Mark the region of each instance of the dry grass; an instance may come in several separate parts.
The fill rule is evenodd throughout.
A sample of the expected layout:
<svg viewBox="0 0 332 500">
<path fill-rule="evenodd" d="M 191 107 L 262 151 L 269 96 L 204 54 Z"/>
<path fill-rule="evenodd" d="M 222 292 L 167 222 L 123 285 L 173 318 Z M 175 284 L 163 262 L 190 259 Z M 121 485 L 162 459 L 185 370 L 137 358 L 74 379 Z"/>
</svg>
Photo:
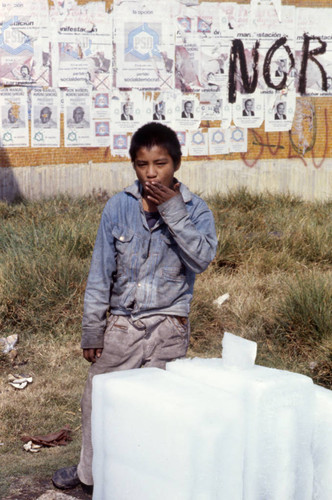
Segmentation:
<svg viewBox="0 0 332 500">
<path fill-rule="evenodd" d="M 80 414 L 79 403 L 88 365 L 83 359 L 79 348 L 83 293 L 98 222 L 105 199 L 94 197 L 75 200 L 63 198 L 41 202 L 12 205 L 0 204 L 0 337 L 18 333 L 20 338 L 16 366 L 12 366 L 7 356 L 1 355 L 0 405 L 0 450 L 3 461 L 0 498 L 11 479 L 22 475 L 47 476 L 57 467 L 77 462 L 80 445 Z M 306 203 L 290 196 L 254 195 L 243 190 L 224 196 L 217 196 L 208 201 L 215 214 L 219 243 L 216 259 L 206 272 L 198 277 L 191 312 L 192 334 L 189 356 L 220 357 L 223 332 L 228 331 L 258 342 L 258 364 L 304 373 L 312 377 L 316 383 L 332 389 L 332 203 Z M 58 429 L 68 423 L 74 431 L 73 442 L 65 448 L 44 449 L 35 455 L 22 451 L 21 434 L 44 434 Z M 8 373 L 32 373 L 35 382 L 22 391 L 18 391 L 7 384 Z M 231 298 L 219 308 L 213 305 L 213 300 L 228 292 Z"/>
</svg>

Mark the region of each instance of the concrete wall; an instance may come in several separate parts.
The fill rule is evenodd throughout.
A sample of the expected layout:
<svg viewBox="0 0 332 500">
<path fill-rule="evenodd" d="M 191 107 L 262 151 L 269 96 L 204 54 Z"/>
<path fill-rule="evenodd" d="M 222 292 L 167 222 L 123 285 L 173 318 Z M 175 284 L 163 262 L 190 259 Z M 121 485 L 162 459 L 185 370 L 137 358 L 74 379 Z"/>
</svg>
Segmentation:
<svg viewBox="0 0 332 500">
<path fill-rule="evenodd" d="M 291 159 L 269 159 L 259 160 L 250 168 L 241 160 L 218 160 L 184 161 L 178 174 L 178 178 L 196 192 L 206 195 L 218 192 L 223 193 L 241 187 L 246 187 L 255 192 L 291 193 L 308 200 L 326 200 L 332 198 L 332 159 L 318 159 L 304 166 L 303 159 L 297 158 Z M 23 196 L 30 199 L 46 198 L 62 193 L 66 193 L 77 196 L 89 194 L 95 191 L 107 191 L 109 194 L 122 189 L 133 182 L 135 178 L 134 170 L 129 162 L 94 163 L 90 162 L 86 164 L 69 164 L 27 167 L 23 167 L 12 169 L 8 167 L 0 169 L 0 199 L 11 201 L 17 196 Z M 314 166 L 323 162 L 319 169 Z"/>
</svg>

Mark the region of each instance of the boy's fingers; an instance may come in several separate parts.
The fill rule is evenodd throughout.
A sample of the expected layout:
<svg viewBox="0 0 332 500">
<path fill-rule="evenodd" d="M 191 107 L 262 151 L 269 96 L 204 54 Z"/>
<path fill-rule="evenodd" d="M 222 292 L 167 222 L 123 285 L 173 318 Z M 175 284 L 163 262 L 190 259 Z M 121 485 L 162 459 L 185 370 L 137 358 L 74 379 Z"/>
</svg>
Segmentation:
<svg viewBox="0 0 332 500">
<path fill-rule="evenodd" d="M 96 360 L 96 356 L 98 358 L 101 356 L 102 350 L 101 348 L 91 348 L 87 349 L 83 349 L 83 356 L 88 362 L 92 362 L 93 364 Z"/>
</svg>

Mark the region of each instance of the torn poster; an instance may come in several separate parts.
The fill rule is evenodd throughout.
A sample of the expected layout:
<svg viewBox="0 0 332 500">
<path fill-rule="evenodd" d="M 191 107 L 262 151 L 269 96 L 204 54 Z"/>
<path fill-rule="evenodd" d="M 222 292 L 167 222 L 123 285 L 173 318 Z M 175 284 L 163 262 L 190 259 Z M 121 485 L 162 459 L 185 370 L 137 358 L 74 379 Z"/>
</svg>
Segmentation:
<svg viewBox="0 0 332 500">
<path fill-rule="evenodd" d="M 232 152 L 247 152 L 247 129 L 233 126 L 231 126 L 229 130 L 229 147 L 230 145 L 229 151 Z"/>
<path fill-rule="evenodd" d="M 279 21 L 281 22 L 282 18 L 282 7 L 281 0 L 252 0 L 250 1 L 251 11 L 251 17 L 254 21 L 256 19 L 259 14 L 259 10 L 263 7 L 267 7 L 272 6 L 276 13 Z"/>
<path fill-rule="evenodd" d="M 174 122 L 174 113 L 176 94 L 173 92 L 152 92 L 150 97 L 146 96 L 146 100 L 145 107 L 147 113 L 146 116 L 146 121 L 160 121 L 164 124 L 172 127 Z"/>
<path fill-rule="evenodd" d="M 29 141 L 28 115 L 27 110 L 27 88 L 9 87 L 0 89 L 0 96 L 1 118 L 2 127 L 1 136 L 1 147 L 29 147 Z"/>
<path fill-rule="evenodd" d="M 213 120 L 211 121 L 217 120 L 221 121 L 222 117 L 223 105 L 223 101 L 220 92 L 214 92 L 203 90 L 200 93 L 200 102 L 201 116 L 201 120 Z"/>
<path fill-rule="evenodd" d="M 181 151 L 183 156 L 187 156 L 188 154 L 188 132 L 185 130 L 179 130 L 181 131 L 176 131 L 177 136 L 181 147 Z"/>
<path fill-rule="evenodd" d="M 332 20 L 332 9 L 322 8 L 302 8 L 297 10 L 297 14 L 296 31 L 297 35 L 296 52 L 296 73 L 298 84 L 300 83 L 299 93 L 303 95 L 316 96 L 332 96 L 332 43 L 331 26 L 327 20 Z M 298 81 L 301 74 L 301 83 Z M 314 55 L 313 51 L 317 52 Z"/>
<path fill-rule="evenodd" d="M 296 109 L 291 131 L 293 148 L 300 154 L 304 156 L 309 151 L 314 147 L 316 139 L 316 129 L 315 125 L 316 117 L 316 110 L 314 102 L 311 98 L 301 98 L 296 100 Z"/>
<path fill-rule="evenodd" d="M 250 128 L 256 128 L 260 127 L 263 122 L 264 118 L 264 96 L 259 90 L 252 94 L 243 94 L 237 93 L 236 101 L 233 105 L 233 120 L 235 125 L 239 127 Z"/>
<path fill-rule="evenodd" d="M 285 93 L 281 92 L 267 93 L 265 95 L 265 132 L 282 131 L 287 131 L 291 129 L 296 107 L 296 95 L 294 89 Z"/>
<path fill-rule="evenodd" d="M 175 60 L 175 88 L 184 92 L 188 92 L 201 89 L 201 84 L 199 79 L 200 73 L 200 38 L 197 30 L 204 29 L 202 23 L 200 28 L 198 26 L 199 21 L 198 8 L 194 7 L 189 8 L 179 4 L 179 9 L 175 12 L 176 24 L 176 37 Z"/>
<path fill-rule="evenodd" d="M 294 37 L 295 7 L 283 7 L 283 23 L 279 22 L 276 12 L 272 6 L 261 7 L 258 12 L 258 16 L 253 25 L 249 23 L 249 7 L 241 5 L 238 14 L 231 44 L 229 87 L 229 99 L 234 102 L 236 90 L 244 94 L 249 94 L 258 89 L 266 89 L 268 85 L 273 88 L 280 89 L 286 87 L 289 83 L 289 73 L 294 64 L 292 56 L 292 50 L 294 46 Z M 280 58 L 286 65 L 279 75 L 278 66 Z"/>
<path fill-rule="evenodd" d="M 42 0 L 38 2 L 28 2 L 28 6 L 24 3 L 8 2 L 9 7 L 1 12 L 0 60 L 0 83 L 3 85 L 22 85 L 29 86 L 39 84 L 40 69 L 43 65 L 42 56 L 44 47 L 48 45 L 47 33 L 48 27 L 48 6 L 46 2 Z M 49 85 L 49 76 L 47 71 L 47 76 L 43 80 L 44 84 Z"/>
<path fill-rule="evenodd" d="M 228 76 L 229 47 L 230 47 L 229 38 L 223 35 L 229 31 L 228 24 L 228 18 L 225 14 L 225 5 L 208 2 L 202 2 L 198 12 L 198 17 L 197 28 L 200 39 L 200 84 L 206 89 L 216 91 L 227 88 Z"/>
<path fill-rule="evenodd" d="M 229 129 L 213 128 L 208 128 L 209 150 L 209 154 L 212 155 L 226 154 L 229 153 Z"/>
<path fill-rule="evenodd" d="M 177 0 L 181 3 L 187 6 L 197 6 L 199 4 L 199 0 Z"/>
<path fill-rule="evenodd" d="M 31 108 L 31 147 L 60 147 L 60 93 L 58 88 L 49 88 L 47 89 L 32 89 L 31 100 L 32 103 Z"/>
<path fill-rule="evenodd" d="M 295 46 L 295 28 L 296 10 L 295 6 L 282 6 L 282 21 L 280 21 L 273 6 L 266 6 L 259 9 L 254 23 L 256 40 L 260 40 L 260 45 L 259 50 L 260 54 L 259 71 L 259 78 L 261 82 L 260 88 L 280 90 L 283 88 L 294 88 L 295 76 L 294 70 L 295 64 L 294 54 Z"/>
<path fill-rule="evenodd" d="M 111 142 L 111 136 L 110 123 L 111 113 L 110 109 L 111 103 L 111 96 L 109 92 L 104 92 L 94 91 L 92 94 L 92 141 L 95 146 L 100 147 L 110 146 Z"/>
<path fill-rule="evenodd" d="M 169 2 L 161 0 L 157 2 L 146 2 L 124 3 L 114 7 L 113 15 L 114 29 L 114 37 L 116 49 L 116 87 L 121 88 L 157 89 L 169 90 L 174 88 L 174 31 Z"/>
<path fill-rule="evenodd" d="M 78 88 L 86 86 L 99 91 L 108 91 L 111 89 L 112 59 L 112 34 L 110 26 L 110 22 L 107 22 L 106 15 L 100 16 L 86 16 L 84 13 L 78 16 L 75 10 L 75 15 L 69 15 L 64 19 L 59 19 L 54 27 L 52 37 L 52 51 L 53 77 L 57 76 L 57 86 L 62 87 Z"/>
<path fill-rule="evenodd" d="M 64 95 L 65 99 L 64 104 L 64 125 L 65 147 L 83 147 L 92 146 L 91 128 L 91 91 L 88 89 L 67 89 Z"/>
<path fill-rule="evenodd" d="M 208 134 L 207 132 L 202 130 L 203 129 L 198 129 L 200 130 L 190 132 L 188 148 L 189 148 L 189 155 L 192 156 L 204 156 L 208 155 Z"/>
</svg>

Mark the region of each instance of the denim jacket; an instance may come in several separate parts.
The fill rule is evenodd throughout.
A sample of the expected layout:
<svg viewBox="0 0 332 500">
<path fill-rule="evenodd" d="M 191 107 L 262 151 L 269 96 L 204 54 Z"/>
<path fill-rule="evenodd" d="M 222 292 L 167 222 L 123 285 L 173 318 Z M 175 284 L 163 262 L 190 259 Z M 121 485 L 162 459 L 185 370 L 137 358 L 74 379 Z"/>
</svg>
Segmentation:
<svg viewBox="0 0 332 500">
<path fill-rule="evenodd" d="M 192 297 L 195 275 L 205 270 L 215 256 L 217 240 L 212 213 L 201 198 L 191 193 L 185 185 L 180 184 L 180 193 L 158 206 L 160 218 L 150 231 L 147 223 L 143 208 L 139 182 L 137 180 L 133 185 L 109 199 L 103 211 L 94 249 L 85 293 L 83 321 L 82 348 L 103 348 L 103 339 L 106 323 L 107 311 L 117 315 L 130 315 L 133 320 L 157 314 L 188 316 Z"/>
</svg>

